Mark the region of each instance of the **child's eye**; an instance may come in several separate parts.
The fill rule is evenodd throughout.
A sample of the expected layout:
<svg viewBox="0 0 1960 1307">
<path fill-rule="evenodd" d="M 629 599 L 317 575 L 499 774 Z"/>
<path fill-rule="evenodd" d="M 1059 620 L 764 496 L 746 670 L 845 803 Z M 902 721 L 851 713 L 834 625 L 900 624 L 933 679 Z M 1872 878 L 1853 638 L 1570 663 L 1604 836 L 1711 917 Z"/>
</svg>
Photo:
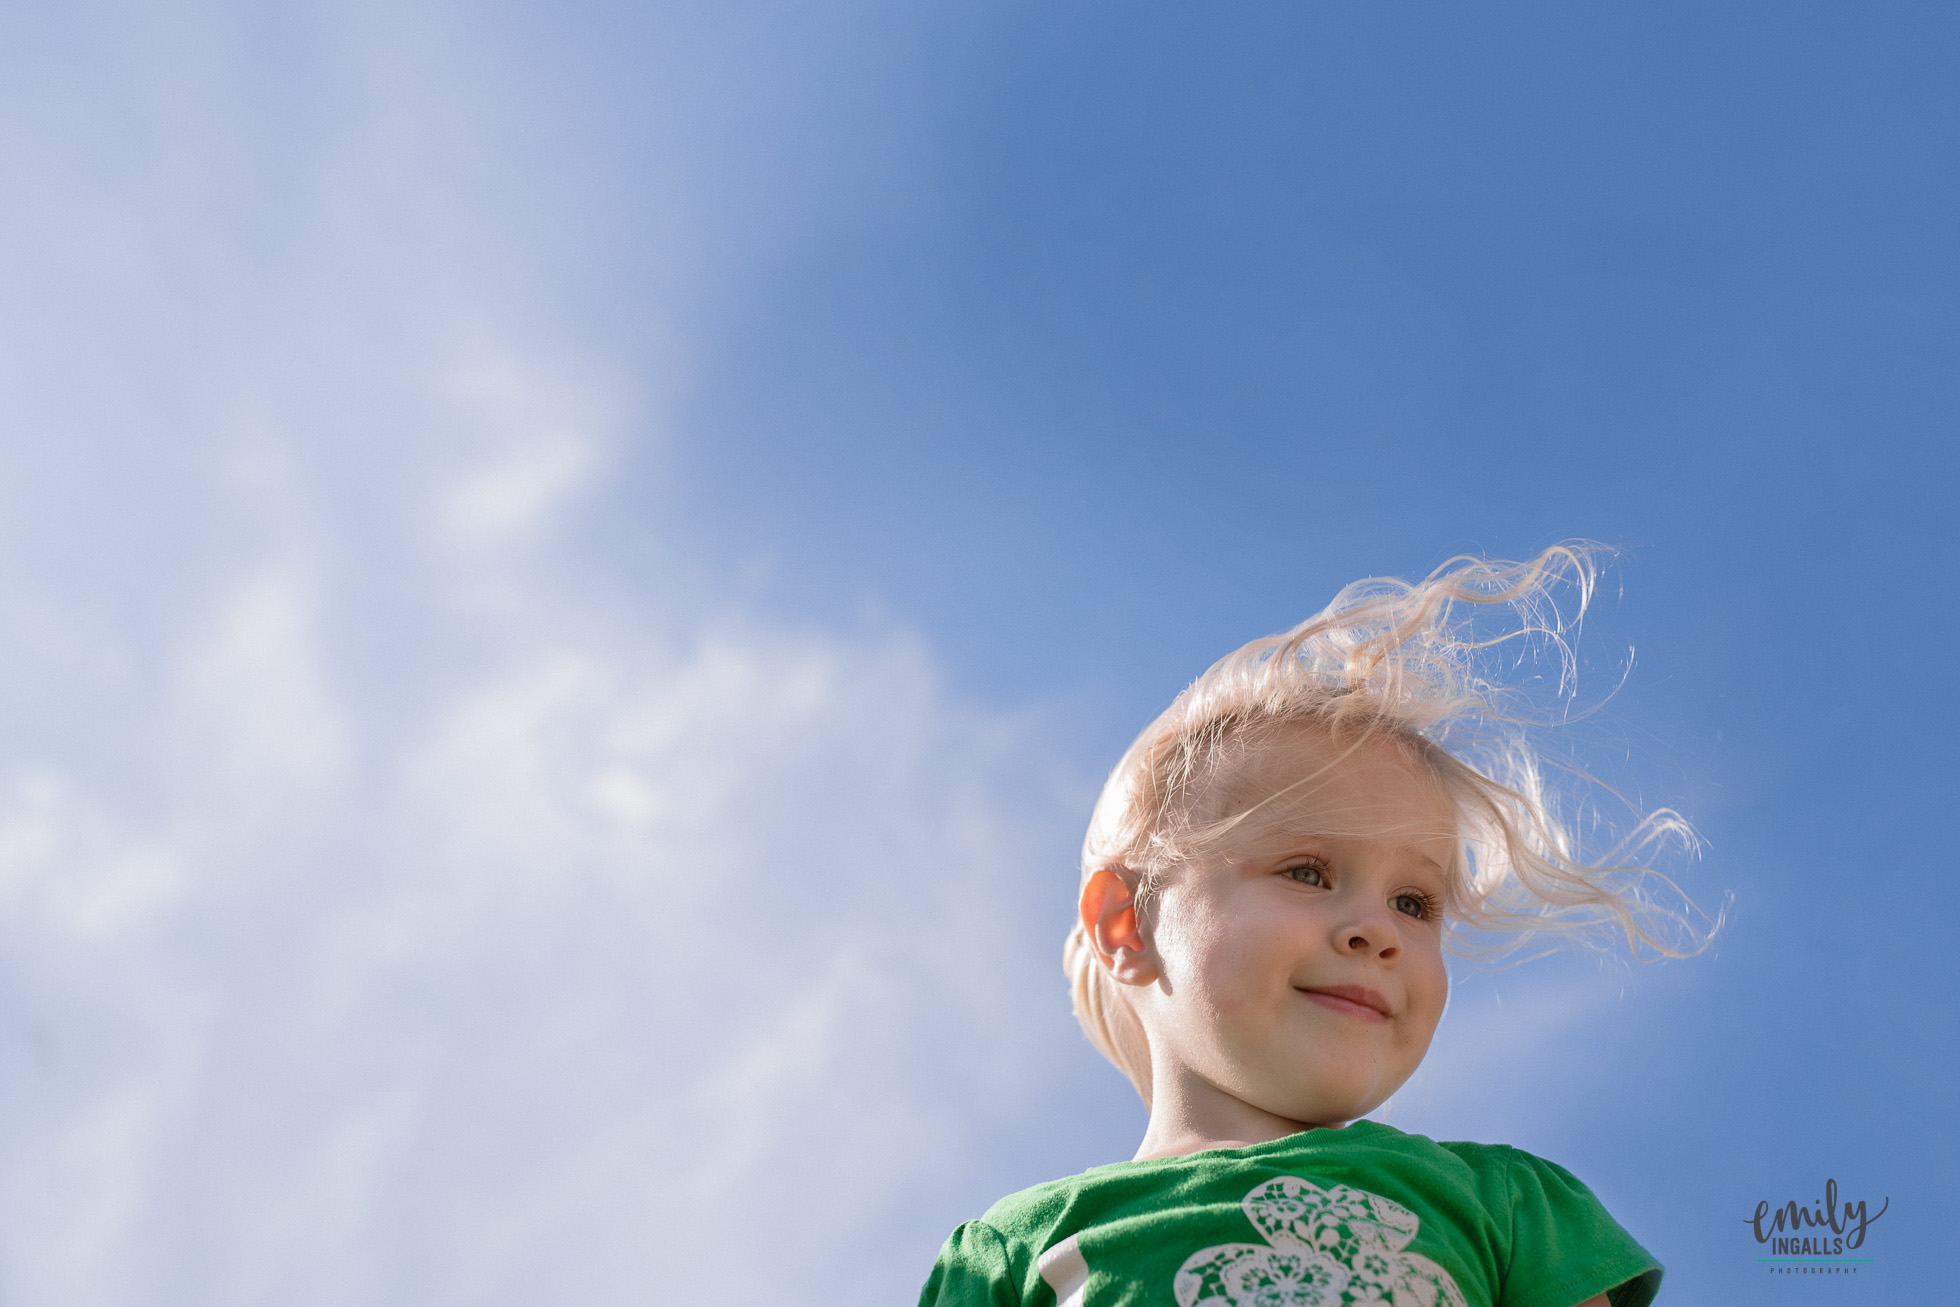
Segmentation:
<svg viewBox="0 0 1960 1307">
<path fill-rule="evenodd" d="M 1287 868 L 1281 873 L 1300 883 L 1313 886 L 1324 886 L 1325 880 L 1323 868 L 1316 864 L 1308 863 Z"/>
<path fill-rule="evenodd" d="M 1397 895 L 1390 900 L 1391 907 L 1395 910 L 1419 919 L 1427 920 L 1432 918 L 1436 911 L 1436 904 L 1433 897 L 1423 891 L 1409 891 Z"/>
</svg>

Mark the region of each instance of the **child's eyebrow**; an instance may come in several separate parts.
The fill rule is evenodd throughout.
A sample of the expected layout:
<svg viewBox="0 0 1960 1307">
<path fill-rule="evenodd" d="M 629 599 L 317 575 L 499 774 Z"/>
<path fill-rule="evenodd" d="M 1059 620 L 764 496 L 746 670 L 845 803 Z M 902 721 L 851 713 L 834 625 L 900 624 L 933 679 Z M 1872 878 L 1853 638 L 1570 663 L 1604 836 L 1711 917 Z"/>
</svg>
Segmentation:
<svg viewBox="0 0 1960 1307">
<path fill-rule="evenodd" d="M 1417 854 L 1418 860 L 1434 871 L 1438 876 L 1447 880 L 1449 875 L 1449 866 L 1425 854 Z"/>
<path fill-rule="evenodd" d="M 1288 846 L 1310 841 L 1332 841 L 1344 838 L 1339 835 L 1303 827 L 1282 828 L 1277 834 Z M 1447 882 L 1451 876 L 1450 865 L 1433 857 L 1411 844 L 1404 844 L 1401 851 L 1413 855 L 1413 860 Z M 1283 856 L 1291 856 L 1293 850 L 1289 849 Z"/>
</svg>

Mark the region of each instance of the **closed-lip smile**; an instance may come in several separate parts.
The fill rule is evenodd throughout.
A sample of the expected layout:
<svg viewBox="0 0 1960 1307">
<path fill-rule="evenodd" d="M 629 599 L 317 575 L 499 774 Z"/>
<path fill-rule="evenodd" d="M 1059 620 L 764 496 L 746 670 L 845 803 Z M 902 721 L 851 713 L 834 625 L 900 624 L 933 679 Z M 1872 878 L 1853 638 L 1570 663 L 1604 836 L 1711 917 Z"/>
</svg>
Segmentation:
<svg viewBox="0 0 1960 1307">
<path fill-rule="evenodd" d="M 1330 985 L 1326 986 L 1300 987 L 1299 992 L 1320 1002 L 1323 1006 L 1368 1020 L 1379 1021 L 1388 1019 L 1392 1014 L 1388 1002 L 1377 992 L 1360 985 Z"/>
</svg>

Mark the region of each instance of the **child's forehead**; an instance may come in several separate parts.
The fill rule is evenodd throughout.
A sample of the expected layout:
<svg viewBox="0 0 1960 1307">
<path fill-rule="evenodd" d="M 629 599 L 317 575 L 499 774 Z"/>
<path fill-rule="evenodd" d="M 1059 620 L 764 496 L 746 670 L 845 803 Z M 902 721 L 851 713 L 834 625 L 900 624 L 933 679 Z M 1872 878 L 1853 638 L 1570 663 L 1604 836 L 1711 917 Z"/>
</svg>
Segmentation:
<svg viewBox="0 0 1960 1307">
<path fill-rule="evenodd" d="M 1456 832 L 1455 808 L 1436 770 L 1410 744 L 1381 732 L 1343 742 L 1314 724 L 1288 724 L 1221 751 L 1193 790 L 1190 814 L 1201 824 L 1230 823 L 1234 843 L 1279 834 L 1445 836 Z"/>
</svg>

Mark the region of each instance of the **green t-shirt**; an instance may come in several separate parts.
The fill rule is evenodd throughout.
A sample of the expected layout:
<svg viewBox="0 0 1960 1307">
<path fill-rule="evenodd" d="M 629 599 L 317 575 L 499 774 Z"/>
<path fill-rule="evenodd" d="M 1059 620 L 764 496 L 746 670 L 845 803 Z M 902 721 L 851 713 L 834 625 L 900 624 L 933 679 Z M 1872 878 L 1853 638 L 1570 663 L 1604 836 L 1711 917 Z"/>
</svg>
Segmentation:
<svg viewBox="0 0 1960 1307">
<path fill-rule="evenodd" d="M 1342 1129 L 1315 1129 L 1249 1147 L 1203 1151 L 1184 1157 L 1107 1165 L 1007 1197 L 950 1236 L 921 1295 L 921 1307 L 1190 1307 L 1573 1307 L 1605 1291 L 1614 1307 L 1646 1307 L 1658 1290 L 1662 1269 L 1570 1172 L 1530 1154 L 1505 1146 L 1437 1142 L 1364 1119 Z"/>
</svg>

